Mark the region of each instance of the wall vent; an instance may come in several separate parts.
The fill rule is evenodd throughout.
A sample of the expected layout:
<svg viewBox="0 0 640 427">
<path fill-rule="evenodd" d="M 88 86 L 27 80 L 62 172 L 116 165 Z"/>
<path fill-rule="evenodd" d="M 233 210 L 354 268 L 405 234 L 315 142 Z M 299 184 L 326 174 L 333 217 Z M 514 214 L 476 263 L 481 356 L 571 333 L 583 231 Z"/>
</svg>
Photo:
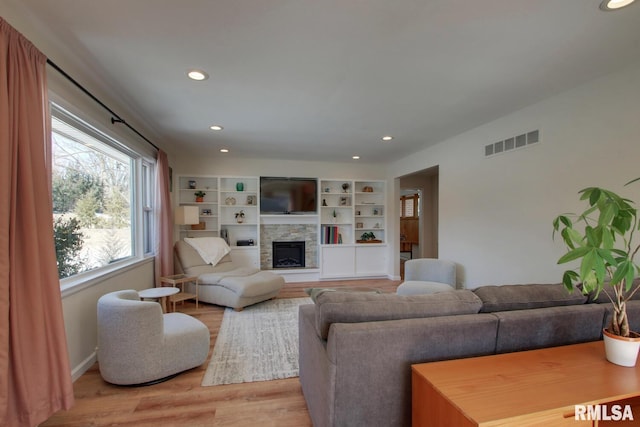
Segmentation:
<svg viewBox="0 0 640 427">
<path fill-rule="evenodd" d="M 489 157 L 509 151 L 517 149 L 524 148 L 537 143 L 540 141 L 540 135 L 539 130 L 534 130 L 529 132 L 507 138 L 503 140 L 495 142 L 491 144 L 485 145 L 485 157 Z"/>
</svg>

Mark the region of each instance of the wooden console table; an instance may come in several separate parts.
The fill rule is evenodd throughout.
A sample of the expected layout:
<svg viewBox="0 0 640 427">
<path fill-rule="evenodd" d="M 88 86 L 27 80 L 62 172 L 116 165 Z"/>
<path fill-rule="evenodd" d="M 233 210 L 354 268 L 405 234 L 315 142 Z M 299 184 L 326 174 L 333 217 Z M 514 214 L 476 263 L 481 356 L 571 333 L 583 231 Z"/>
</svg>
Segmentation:
<svg viewBox="0 0 640 427">
<path fill-rule="evenodd" d="M 575 426 L 611 426 L 640 425 L 640 365 L 632 368 L 618 366 L 605 360 L 603 341 L 504 354 L 412 365 L 412 412 L 413 426 Z M 631 404 L 635 421 L 579 421 L 574 418 L 575 405 L 593 405 L 598 404 L 610 406 L 614 404 Z"/>
</svg>

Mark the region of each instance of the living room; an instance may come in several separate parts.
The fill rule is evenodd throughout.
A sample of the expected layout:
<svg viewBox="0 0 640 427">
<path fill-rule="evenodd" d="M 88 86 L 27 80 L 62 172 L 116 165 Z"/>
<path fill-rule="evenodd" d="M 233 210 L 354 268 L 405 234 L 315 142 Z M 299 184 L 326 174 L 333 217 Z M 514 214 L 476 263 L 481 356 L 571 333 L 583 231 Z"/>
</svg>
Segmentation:
<svg viewBox="0 0 640 427">
<path fill-rule="evenodd" d="M 625 183 L 638 176 L 640 121 L 640 63 L 638 59 L 638 31 L 620 23 L 622 35 L 629 35 L 636 44 L 614 58 L 608 57 L 607 46 L 599 46 L 599 56 L 588 61 L 583 57 L 579 69 L 589 69 L 593 64 L 616 60 L 616 69 L 600 68 L 598 72 L 576 75 L 574 81 L 555 82 L 556 86 L 540 87 L 540 96 L 534 101 L 513 105 L 509 111 L 490 111 L 493 88 L 478 88 L 486 93 L 486 120 L 479 116 L 459 126 L 460 132 L 447 135 L 404 156 L 390 160 L 368 161 L 363 149 L 361 161 L 352 161 L 345 147 L 346 161 L 327 161 L 284 157 L 250 156 L 226 156 L 210 150 L 203 154 L 166 143 L 174 176 L 281 176 L 355 180 L 381 180 L 387 183 L 387 280 L 398 280 L 400 276 L 397 199 L 401 177 L 436 166 L 439 170 L 439 204 L 438 257 L 453 260 L 459 265 L 458 287 L 472 289 L 485 284 L 520 283 L 557 283 L 564 268 L 555 264 L 562 253 L 562 246 L 551 238 L 551 221 L 557 214 L 578 210 L 577 191 L 591 185 L 607 187 L 633 200 L 639 200 L 639 183 L 624 187 Z M 82 286 L 63 291 L 62 298 L 72 376 L 77 379 L 95 364 L 96 333 L 95 304 L 100 295 L 127 287 L 139 290 L 151 287 L 153 282 L 153 259 L 146 258 L 118 273 L 92 279 Z M 132 105 L 126 97 L 118 99 L 119 87 L 111 93 L 82 67 L 83 59 L 75 57 L 51 34 L 27 13 L 29 7 L 12 0 L 2 0 L 2 17 L 73 75 L 119 111 L 128 112 Z M 111 127 L 100 108 L 52 71 L 48 77 L 53 91 L 105 127 Z M 533 131 L 539 131 L 539 141 L 531 145 L 486 156 L 486 146 Z M 557 41 L 569 61 L 582 48 L 576 40 Z M 568 65 L 557 63 L 531 69 L 531 79 Z M 591 19 L 617 20 L 616 14 L 599 12 L 597 1 L 592 5 L 597 11 Z M 628 13 L 638 23 L 638 4 L 615 13 Z M 155 141 L 157 132 L 147 125 L 140 128 Z M 137 118 L 133 111 L 131 122 L 145 124 L 145 120 Z M 344 150 L 335 141 L 328 151 Z M 451 103 L 465 103 L 464 93 Z M 197 89 L 186 88 L 185 92 L 195 96 Z M 294 146 L 286 149 L 294 152 L 298 149 Z M 517 92 L 518 86 L 508 88 Z"/>
</svg>

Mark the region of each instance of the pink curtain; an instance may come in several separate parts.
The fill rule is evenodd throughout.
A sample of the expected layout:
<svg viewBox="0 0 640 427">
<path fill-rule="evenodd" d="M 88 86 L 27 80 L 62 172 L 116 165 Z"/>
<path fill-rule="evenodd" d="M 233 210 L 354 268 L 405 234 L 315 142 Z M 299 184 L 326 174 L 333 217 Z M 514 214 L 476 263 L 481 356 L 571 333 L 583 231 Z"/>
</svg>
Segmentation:
<svg viewBox="0 0 640 427">
<path fill-rule="evenodd" d="M 170 192 L 170 172 L 167 155 L 164 151 L 159 149 L 156 168 L 156 195 L 155 199 L 157 228 L 156 226 L 156 243 L 155 270 L 156 286 L 160 286 L 159 278 L 162 276 L 172 275 L 174 270 L 173 261 L 173 225 Z"/>
<path fill-rule="evenodd" d="M 74 401 L 64 325 L 61 296 L 54 246 L 50 184 L 50 120 L 45 75 L 46 57 L 5 21 L 0 17 L 0 426 L 33 426 L 45 420 L 58 410 L 70 408 Z"/>
</svg>

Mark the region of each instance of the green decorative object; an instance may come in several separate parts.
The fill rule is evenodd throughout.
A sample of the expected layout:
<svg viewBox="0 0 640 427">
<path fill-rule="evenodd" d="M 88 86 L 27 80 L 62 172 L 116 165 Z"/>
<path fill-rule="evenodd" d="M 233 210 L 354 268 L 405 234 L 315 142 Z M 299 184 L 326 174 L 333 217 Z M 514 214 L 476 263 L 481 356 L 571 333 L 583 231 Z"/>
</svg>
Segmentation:
<svg viewBox="0 0 640 427">
<path fill-rule="evenodd" d="M 236 185 L 236 190 L 239 191 L 244 191 L 244 183 L 242 182 L 237 182 Z"/>
<path fill-rule="evenodd" d="M 582 283 L 582 293 L 599 295 L 602 291 L 613 305 L 613 314 L 608 330 L 611 334 L 626 337 L 638 335 L 630 331 L 626 303 L 638 290 L 640 286 L 633 286 L 634 279 L 640 272 L 640 268 L 634 258 L 640 247 L 633 239 L 639 229 L 637 210 L 633 205 L 633 201 L 623 198 L 611 191 L 595 187 L 580 190 L 580 200 L 587 203 L 586 209 L 581 214 L 565 214 L 557 216 L 553 222 L 554 235 L 559 232 L 568 251 L 558 261 L 558 265 L 574 261 L 580 261 L 580 265 L 575 269 L 565 271 L 563 275 L 563 284 L 570 292 L 574 287 L 574 283 Z"/>
<path fill-rule="evenodd" d="M 196 202 L 203 202 L 204 198 L 204 197 L 206 194 L 206 193 L 202 191 L 198 191 L 194 193 L 194 194 L 196 198 Z"/>
</svg>

